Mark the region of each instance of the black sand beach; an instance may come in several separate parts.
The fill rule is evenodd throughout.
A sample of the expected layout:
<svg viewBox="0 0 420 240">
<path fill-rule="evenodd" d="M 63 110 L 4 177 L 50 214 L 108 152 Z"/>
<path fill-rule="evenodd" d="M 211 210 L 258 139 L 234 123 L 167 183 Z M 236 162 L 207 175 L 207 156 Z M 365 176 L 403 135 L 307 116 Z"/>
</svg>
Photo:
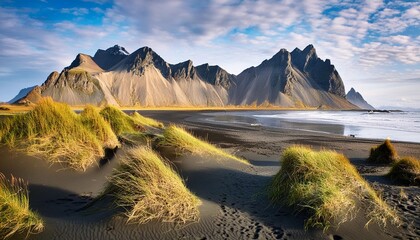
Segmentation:
<svg viewBox="0 0 420 240">
<path fill-rule="evenodd" d="M 100 193 L 113 167 L 117 166 L 120 154 L 124 153 L 124 145 L 110 161 L 81 173 L 62 169 L 57 165 L 50 166 L 42 159 L 27 156 L 21 153 L 11 152 L 4 147 L 0 149 L 2 161 L 0 169 L 7 177 L 12 174 L 29 182 L 31 208 L 39 212 L 45 221 L 45 231 L 37 235 L 31 235 L 28 239 L 418 239 L 420 235 L 420 208 L 419 204 L 420 189 L 416 187 L 407 187 L 395 185 L 384 176 L 390 167 L 380 167 L 366 163 L 370 148 L 380 141 L 354 138 L 342 136 L 283 129 L 270 129 L 259 126 L 227 124 L 223 125 L 203 121 L 199 111 L 139 111 L 142 115 L 154 118 L 168 124 L 172 123 L 181 124 L 198 136 L 211 142 L 250 161 L 253 166 L 247 166 L 231 160 L 219 160 L 204 156 L 187 155 L 175 159 L 170 158 L 186 182 L 187 187 L 200 198 L 203 203 L 200 209 L 200 222 L 181 227 L 173 224 L 152 222 L 144 225 L 126 224 L 123 217 L 112 215 L 116 212 L 107 210 L 106 200 L 90 204 L 95 196 Z M 331 228 L 326 232 L 316 229 L 304 230 L 304 214 L 296 214 L 289 208 L 270 204 L 264 190 L 280 167 L 279 156 L 285 148 L 294 144 L 309 145 L 316 149 L 330 149 L 345 154 L 359 171 L 382 195 L 387 202 L 397 210 L 403 222 L 402 227 L 389 226 L 383 229 L 373 223 L 365 227 L 366 220 L 359 216 L 351 222 L 342 224 L 338 229 Z M 415 143 L 393 142 L 401 156 L 409 156 L 420 157 L 420 144 Z M 15 236 L 16 240 L 25 236 Z"/>
</svg>

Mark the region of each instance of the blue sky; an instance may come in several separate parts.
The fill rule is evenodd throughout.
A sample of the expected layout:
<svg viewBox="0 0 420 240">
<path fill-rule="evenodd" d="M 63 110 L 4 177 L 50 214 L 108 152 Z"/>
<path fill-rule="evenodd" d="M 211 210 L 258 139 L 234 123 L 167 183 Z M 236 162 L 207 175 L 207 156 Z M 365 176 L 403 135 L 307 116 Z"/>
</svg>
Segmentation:
<svg viewBox="0 0 420 240">
<path fill-rule="evenodd" d="M 51 71 L 60 71 L 71 63 L 79 51 L 93 56 L 98 48 L 105 49 L 116 44 L 123 45 L 130 53 L 143 46 L 150 46 L 168 62 L 175 63 L 191 59 L 196 65 L 204 63 L 217 64 L 235 74 L 272 56 L 283 47 L 291 51 L 296 47 L 302 48 L 313 43 L 321 59 L 330 58 L 345 82 L 347 91 L 353 86 L 374 106 L 420 107 L 420 19 L 420 4 L 416 1 L 393 1 L 305 0 L 300 1 L 288 0 L 158 0 L 154 1 L 142 0 L 135 1 L 129 0 L 30 0 L 0 0 L 0 101 L 8 101 L 22 88 L 42 83 Z"/>
</svg>

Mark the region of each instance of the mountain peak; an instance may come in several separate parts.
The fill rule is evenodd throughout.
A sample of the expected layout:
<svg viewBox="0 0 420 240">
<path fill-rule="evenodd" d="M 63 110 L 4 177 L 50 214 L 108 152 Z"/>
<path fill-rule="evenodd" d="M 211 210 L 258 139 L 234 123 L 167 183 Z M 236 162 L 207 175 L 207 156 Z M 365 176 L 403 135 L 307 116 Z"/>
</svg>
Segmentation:
<svg viewBox="0 0 420 240">
<path fill-rule="evenodd" d="M 311 44 L 308 45 L 308 47 L 307 45 L 303 51 L 309 51 L 315 49 L 313 45 Z"/>
<path fill-rule="evenodd" d="M 236 77 L 232 74 L 230 74 L 225 70 L 219 66 L 217 65 L 210 65 L 206 63 L 195 67 L 196 71 L 200 78 L 209 83 L 213 85 L 221 86 L 225 88 L 225 89 L 229 89 L 234 81 Z"/>
<path fill-rule="evenodd" d="M 97 64 L 91 56 L 85 54 L 79 53 L 73 61 L 70 66 L 66 67 L 65 70 L 69 70 L 75 68 L 79 68 L 89 72 L 102 72 L 103 70 L 102 68 L 97 65 Z"/>
<path fill-rule="evenodd" d="M 114 45 L 114 46 L 109 48 L 106 50 L 105 51 L 113 55 L 129 55 L 129 52 L 123 47 L 118 45 Z"/>
<path fill-rule="evenodd" d="M 301 52 L 305 55 L 307 59 L 312 58 L 316 59 L 317 58 L 318 58 L 316 51 L 316 50 L 312 44 L 310 44 Z"/>
<path fill-rule="evenodd" d="M 135 56 L 139 57 L 144 60 L 145 59 L 148 57 L 148 58 L 152 59 L 157 57 L 160 58 L 160 57 L 157 53 L 153 51 L 153 49 L 147 46 L 145 46 L 138 49 L 129 56 Z"/>
<path fill-rule="evenodd" d="M 265 60 L 266 64 L 271 64 L 273 63 L 278 66 L 280 65 L 283 66 L 289 66 L 291 63 L 291 56 L 289 52 L 285 49 L 283 47 L 280 51 L 275 54 L 272 58 L 267 61 L 266 62 Z"/>
<path fill-rule="evenodd" d="M 371 110 L 376 109 L 368 103 L 359 92 L 358 92 L 352 87 L 348 93 L 346 95 L 346 99 L 353 104 L 361 108 L 362 109 L 366 109 Z"/>
<path fill-rule="evenodd" d="M 106 50 L 98 49 L 93 58 L 94 61 L 103 69 L 108 70 L 125 58 L 129 55 L 129 52 L 123 47 L 118 45 L 114 45 L 114 46 L 107 49 Z"/>
<path fill-rule="evenodd" d="M 145 68 L 152 65 L 161 71 L 162 74 L 165 78 L 171 75 L 171 70 L 169 64 L 164 61 L 162 57 L 160 57 L 157 53 L 153 51 L 153 49 L 147 46 L 145 46 L 138 49 L 132 53 L 123 60 L 114 66 L 111 70 L 116 70 L 120 71 L 122 70 L 132 72 L 138 75 L 142 75 Z"/>
<path fill-rule="evenodd" d="M 81 65 L 88 60 L 85 58 L 88 56 L 82 53 L 79 53 L 76 57 L 72 62 L 70 65 L 71 66 L 66 67 L 66 69 L 71 69 L 77 67 Z"/>
<path fill-rule="evenodd" d="M 195 69 L 191 60 L 188 60 L 174 65 L 170 65 L 173 79 L 174 78 L 177 79 L 185 78 L 183 79 L 190 79 L 194 78 L 195 74 Z"/>
</svg>

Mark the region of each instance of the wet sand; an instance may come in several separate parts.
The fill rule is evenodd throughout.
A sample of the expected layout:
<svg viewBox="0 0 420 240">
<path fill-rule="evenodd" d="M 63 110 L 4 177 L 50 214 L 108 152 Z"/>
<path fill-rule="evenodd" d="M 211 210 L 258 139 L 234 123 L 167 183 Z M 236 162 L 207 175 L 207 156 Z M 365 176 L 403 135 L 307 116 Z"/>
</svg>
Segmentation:
<svg viewBox="0 0 420 240">
<path fill-rule="evenodd" d="M 0 167 L 1 172 L 24 178 L 30 183 L 30 206 L 41 214 L 45 221 L 45 231 L 28 239 L 396 239 L 418 239 L 420 235 L 420 210 L 419 201 L 420 191 L 418 187 L 407 187 L 395 185 L 383 176 L 389 168 L 366 164 L 365 160 L 369 153 L 369 148 L 381 142 L 370 140 L 353 138 L 335 135 L 315 133 L 284 129 L 271 129 L 258 126 L 229 124 L 222 125 L 203 121 L 201 112 L 177 111 L 139 111 L 144 115 L 164 122 L 182 124 L 197 135 L 225 149 L 249 160 L 254 166 L 247 166 L 231 160 L 217 160 L 211 157 L 188 155 L 174 159 L 168 155 L 186 182 L 187 187 L 204 202 L 200 208 L 200 222 L 181 227 L 172 224 L 152 222 L 144 225 L 126 224 L 124 217 L 118 215 L 119 210 L 109 210 L 109 202 L 103 201 L 96 202 L 86 207 L 102 189 L 113 167 L 118 166 L 119 156 L 124 153 L 124 146 L 111 161 L 90 169 L 84 173 L 79 173 L 69 170 L 64 170 L 59 166 L 50 166 L 42 159 L 27 156 L 21 153 L 11 152 L 4 147 L 0 149 L 2 163 Z M 305 231 L 303 227 L 305 215 L 293 213 L 290 208 L 270 204 L 264 191 L 271 178 L 280 168 L 279 156 L 283 149 L 294 144 L 309 145 L 317 149 L 324 148 L 332 149 L 345 154 L 364 176 L 377 190 L 381 191 L 389 204 L 397 209 L 404 223 L 400 228 L 389 226 L 384 229 L 374 224 L 370 224 L 367 230 L 365 226 L 366 220 L 359 216 L 353 221 L 343 224 L 337 229 L 331 229 L 326 232 L 315 229 Z M 396 142 L 395 146 L 401 156 L 410 155 L 420 158 L 420 144 Z M 400 195 L 402 190 L 406 196 Z M 14 238 L 21 239 L 22 235 Z"/>
</svg>

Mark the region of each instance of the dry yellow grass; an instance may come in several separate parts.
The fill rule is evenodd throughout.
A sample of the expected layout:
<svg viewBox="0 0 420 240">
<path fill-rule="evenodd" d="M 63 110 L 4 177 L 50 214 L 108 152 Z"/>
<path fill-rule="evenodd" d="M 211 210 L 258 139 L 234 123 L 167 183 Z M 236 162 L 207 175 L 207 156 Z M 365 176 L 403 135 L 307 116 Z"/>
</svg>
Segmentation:
<svg viewBox="0 0 420 240">
<path fill-rule="evenodd" d="M 6 104 L 2 104 L 1 103 L 0 108 L 5 108 L 3 109 L 4 110 L 0 109 L 0 115 L 13 115 L 21 113 L 24 113 L 29 111 L 33 109 L 34 106 L 16 105 Z M 9 110 L 6 110 L 7 109 Z"/>
<path fill-rule="evenodd" d="M 211 144 L 199 139 L 195 137 L 184 129 L 175 125 L 171 125 L 165 129 L 163 135 L 163 141 L 159 144 L 173 147 L 181 153 L 185 151 L 200 155 L 205 154 L 223 158 L 227 158 L 235 160 L 245 164 L 249 164 L 250 163 L 246 160 L 238 157 L 228 153 L 222 150 Z"/>
<path fill-rule="evenodd" d="M 107 106 L 100 111 L 100 113 L 106 121 L 110 124 L 112 129 L 116 135 L 120 135 L 124 133 L 132 133 L 137 132 L 139 125 L 135 123 L 135 122 L 132 117 L 129 116 L 119 109 L 115 107 L 111 106 Z"/>
<path fill-rule="evenodd" d="M 413 157 L 404 157 L 393 165 L 388 175 L 390 178 L 397 182 L 404 184 L 420 186 L 420 160 Z"/>
<path fill-rule="evenodd" d="M 88 105 L 80 114 L 80 118 L 83 125 L 96 135 L 98 139 L 102 142 L 105 148 L 114 148 L 120 146 L 120 144 L 117 137 L 113 131 L 109 123 L 105 121 L 105 120 L 100 114 L 98 109 L 92 106 Z"/>
<path fill-rule="evenodd" d="M 398 225 L 399 220 L 394 210 L 389 207 L 360 175 L 345 156 L 332 151 L 314 151 L 309 148 L 298 146 L 288 147 L 283 153 L 281 161 L 282 165 L 280 170 L 275 176 L 269 188 L 269 195 L 272 202 L 279 203 L 294 207 L 297 211 L 305 211 L 309 213 L 309 217 L 304 225 L 307 227 L 319 227 L 327 229 L 331 226 L 338 226 L 342 223 L 353 219 L 358 211 L 358 207 L 362 206 L 369 221 L 373 221 L 385 226 L 389 221 Z"/>
<path fill-rule="evenodd" d="M 375 147 L 371 147 L 369 158 L 368 157 L 367 161 L 373 163 L 387 164 L 395 162 L 398 160 L 398 156 L 397 152 L 389 139 L 386 139 L 383 143 Z"/>
<path fill-rule="evenodd" d="M 29 209 L 29 199 L 27 185 L 22 179 L 11 177 L 10 181 L 0 172 L 0 238 L 5 239 L 10 237 L 16 233 L 22 233 L 26 231 L 27 234 L 34 233 L 38 233 L 42 231 L 44 227 L 42 219 L 35 213 Z"/>
<path fill-rule="evenodd" d="M 45 156 L 50 162 L 58 162 L 77 170 L 85 170 L 99 158 L 104 156 L 103 144 L 92 130 L 84 126 L 79 116 L 72 111 L 68 105 L 54 102 L 51 98 L 46 98 L 41 100 L 37 106 L 27 113 L 5 118 L 0 120 L 0 142 L 24 151 L 30 154 Z"/>
<path fill-rule="evenodd" d="M 160 122 L 154 119 L 142 116 L 142 115 L 137 112 L 134 112 L 131 117 L 132 117 L 136 124 L 138 124 L 144 126 L 159 128 L 163 128 L 164 127 L 163 123 Z"/>
<path fill-rule="evenodd" d="M 165 161 L 149 148 L 145 147 L 139 147 L 130 150 L 119 168 L 115 169 L 109 180 L 109 184 L 105 190 L 105 194 L 110 194 L 115 197 L 117 205 L 126 209 L 125 214 L 130 222 L 141 224 L 154 220 L 158 220 L 164 222 L 174 222 L 180 224 L 199 220 L 199 212 L 198 207 L 201 203 L 200 200 L 189 191 L 180 177 Z"/>
</svg>

